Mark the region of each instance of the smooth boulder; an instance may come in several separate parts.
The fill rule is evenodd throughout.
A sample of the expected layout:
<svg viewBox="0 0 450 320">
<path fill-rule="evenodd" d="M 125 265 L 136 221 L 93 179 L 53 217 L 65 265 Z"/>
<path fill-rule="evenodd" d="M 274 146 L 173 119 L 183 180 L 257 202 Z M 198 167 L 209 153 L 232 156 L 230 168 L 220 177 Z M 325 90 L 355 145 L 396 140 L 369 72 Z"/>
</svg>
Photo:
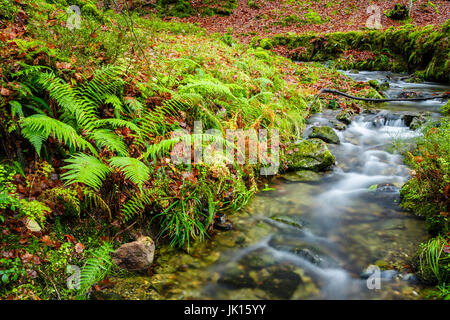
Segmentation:
<svg viewBox="0 0 450 320">
<path fill-rule="evenodd" d="M 346 111 L 342 111 L 336 115 L 336 119 L 348 125 L 352 122 L 353 116 L 350 112 Z"/>
<path fill-rule="evenodd" d="M 320 171 L 325 170 L 332 166 L 335 162 L 335 158 L 328 148 L 325 142 L 319 139 L 308 139 L 295 144 L 290 145 L 286 150 L 285 158 L 287 166 L 287 170 L 290 171 L 307 170 Z"/>
<path fill-rule="evenodd" d="M 325 142 L 335 144 L 339 144 L 340 140 L 338 136 L 334 130 L 331 127 L 327 126 L 316 126 L 312 128 L 312 133 L 308 136 L 311 138 L 317 138 Z"/>
<path fill-rule="evenodd" d="M 124 244 L 117 249 L 112 255 L 112 261 L 118 266 L 126 270 L 131 271 L 142 271 L 148 269 L 152 265 L 154 257 L 155 246 L 153 241 L 150 237 L 142 236 L 135 241 L 128 243 Z"/>
</svg>

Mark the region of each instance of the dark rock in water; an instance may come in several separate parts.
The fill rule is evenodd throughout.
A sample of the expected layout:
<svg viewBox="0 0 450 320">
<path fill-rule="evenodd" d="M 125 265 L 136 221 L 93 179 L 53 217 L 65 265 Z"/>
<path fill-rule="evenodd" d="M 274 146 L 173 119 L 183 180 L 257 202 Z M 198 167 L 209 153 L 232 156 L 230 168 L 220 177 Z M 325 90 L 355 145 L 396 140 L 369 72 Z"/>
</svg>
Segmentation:
<svg viewBox="0 0 450 320">
<path fill-rule="evenodd" d="M 316 182 L 320 181 L 321 177 L 321 175 L 313 171 L 307 170 L 301 170 L 299 171 L 287 173 L 282 175 L 282 178 L 288 181 L 293 182 Z"/>
<path fill-rule="evenodd" d="M 155 246 L 153 241 L 150 237 L 142 236 L 135 241 L 128 243 L 124 244 L 117 249 L 112 255 L 112 261 L 120 267 L 129 271 L 140 271 L 148 269 L 152 265 L 154 257 Z"/>
<path fill-rule="evenodd" d="M 382 270 L 378 272 L 381 279 L 390 280 L 392 280 L 396 278 L 399 274 L 399 272 L 395 270 Z M 363 271 L 360 275 L 360 278 L 365 279 L 367 279 L 372 276 L 375 275 L 376 271 L 377 270 L 372 267 L 374 266 L 369 266 L 368 268 Z"/>
<path fill-rule="evenodd" d="M 285 157 L 287 166 L 289 171 L 300 170 L 302 169 L 318 171 L 324 170 L 332 166 L 335 162 L 335 158 L 328 149 L 326 143 L 319 139 L 308 139 L 292 145 L 287 148 Z"/>
<path fill-rule="evenodd" d="M 316 126 L 312 128 L 312 131 L 309 137 L 310 138 L 316 138 L 320 139 L 325 142 L 334 144 L 338 144 L 340 143 L 340 139 L 332 128 L 328 126 Z"/>
<path fill-rule="evenodd" d="M 219 283 L 231 286 L 235 288 L 252 288 L 256 287 L 256 283 L 245 270 L 241 269 L 236 265 L 232 265 L 227 267 L 227 269 L 223 273 L 218 280 Z"/>
<path fill-rule="evenodd" d="M 278 215 L 271 217 L 271 219 L 299 229 L 303 229 L 303 225 L 301 221 L 298 221 L 298 219 L 296 219 L 290 216 Z"/>
<path fill-rule="evenodd" d="M 264 249 L 257 249 L 244 256 L 244 257 L 240 259 L 239 263 L 245 267 L 247 267 L 253 269 L 260 269 L 268 267 L 274 265 L 276 262 L 275 258 L 266 250 Z"/>
<path fill-rule="evenodd" d="M 342 111 L 336 115 L 336 119 L 348 125 L 352 122 L 353 116 L 350 112 L 346 111 Z"/>
<path fill-rule="evenodd" d="M 365 114 L 373 114 L 371 115 L 377 114 L 381 111 L 377 109 L 364 109 L 363 112 Z"/>
<path fill-rule="evenodd" d="M 404 121 L 405 125 L 409 127 L 411 130 L 415 130 L 421 126 L 426 122 L 425 114 L 421 113 L 407 113 L 402 116 L 402 120 Z"/>
<path fill-rule="evenodd" d="M 374 191 L 379 192 L 399 192 L 399 188 L 390 184 L 378 184 L 376 190 Z"/>
<path fill-rule="evenodd" d="M 343 131 L 347 129 L 347 127 L 344 123 L 337 121 L 332 120 L 332 121 L 329 122 L 333 124 L 333 128 L 340 131 Z"/>
<path fill-rule="evenodd" d="M 214 221 L 214 225 L 213 223 L 214 228 L 220 230 L 225 231 L 232 230 L 233 228 L 232 222 L 227 219 L 225 214 L 219 214 L 215 217 Z"/>
<path fill-rule="evenodd" d="M 293 252 L 306 260 L 316 265 L 319 265 L 322 261 L 322 259 L 316 254 L 315 254 L 310 250 L 306 248 L 302 249 L 298 249 Z"/>
<path fill-rule="evenodd" d="M 395 279 L 399 274 L 399 272 L 395 270 L 384 270 L 382 271 L 381 272 L 381 277 L 382 279 L 391 280 Z"/>
<path fill-rule="evenodd" d="M 112 292 L 94 291 L 90 294 L 90 299 L 93 300 L 123 300 L 124 298 L 120 295 L 116 293 Z"/>
<path fill-rule="evenodd" d="M 424 94 L 415 92 L 413 91 L 402 91 L 398 96 L 398 98 L 407 98 L 405 99 L 414 98 L 419 98 L 424 97 Z"/>
<path fill-rule="evenodd" d="M 412 130 L 416 130 L 422 126 L 424 124 L 424 120 L 421 118 L 417 118 L 419 117 L 415 118 L 411 121 L 411 122 L 409 126 L 410 129 Z"/>
<path fill-rule="evenodd" d="M 409 273 L 404 275 L 403 275 L 402 279 L 403 281 L 407 281 L 411 283 L 419 283 L 419 279 L 418 278 L 415 274 Z"/>
<path fill-rule="evenodd" d="M 299 285 L 303 283 L 303 281 L 299 275 L 292 270 L 292 267 L 288 266 L 276 266 L 268 269 L 269 275 L 262 279 L 262 283 L 259 287 L 265 291 L 276 297 L 283 299 L 289 299 L 293 294 L 296 290 Z"/>
</svg>

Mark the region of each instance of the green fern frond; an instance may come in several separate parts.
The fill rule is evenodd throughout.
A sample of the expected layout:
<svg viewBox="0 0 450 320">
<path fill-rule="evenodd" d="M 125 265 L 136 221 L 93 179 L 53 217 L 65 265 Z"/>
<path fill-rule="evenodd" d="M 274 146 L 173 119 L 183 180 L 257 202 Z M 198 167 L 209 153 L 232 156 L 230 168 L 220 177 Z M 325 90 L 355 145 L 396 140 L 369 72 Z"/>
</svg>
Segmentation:
<svg viewBox="0 0 450 320">
<path fill-rule="evenodd" d="M 154 202 L 155 196 L 161 196 L 161 189 L 143 189 L 141 192 L 134 194 L 132 198 L 125 203 L 121 209 L 122 221 L 127 222 L 136 216 L 142 215 L 145 209 L 145 206 L 151 205 Z"/>
<path fill-rule="evenodd" d="M 115 118 L 120 119 L 121 115 L 121 113 L 123 110 L 123 105 L 121 100 L 115 95 L 109 94 L 105 96 L 105 100 L 104 102 L 113 106 L 114 114 Z"/>
<path fill-rule="evenodd" d="M 93 79 L 86 84 L 76 88 L 77 95 L 86 101 L 93 102 L 97 105 L 101 105 L 108 96 L 115 95 L 119 92 L 123 85 L 123 80 L 120 78 L 123 74 L 123 68 L 119 66 L 108 65 L 95 72 Z"/>
<path fill-rule="evenodd" d="M 144 110 L 144 107 L 142 103 L 138 100 L 132 97 L 125 97 L 124 100 L 128 110 L 129 110 L 130 113 L 134 113 L 138 116 L 140 116 L 142 111 Z"/>
<path fill-rule="evenodd" d="M 125 120 L 121 119 L 107 118 L 108 119 L 103 119 L 97 120 L 95 124 L 95 128 L 109 127 L 113 129 L 125 127 L 136 132 L 139 136 L 141 131 L 139 127 L 135 124 L 130 121 Z"/>
<path fill-rule="evenodd" d="M 82 191 L 84 196 L 84 200 L 87 206 L 91 209 L 97 209 L 99 208 L 105 212 L 108 213 L 109 218 L 112 219 L 112 215 L 111 210 L 107 203 L 103 200 L 99 194 L 92 190 L 84 187 Z"/>
<path fill-rule="evenodd" d="M 196 93 L 211 99 L 222 98 L 234 100 L 236 98 L 232 93 L 229 87 L 225 84 L 214 78 L 191 78 L 187 84 L 179 88 L 179 94 L 192 93 Z"/>
<path fill-rule="evenodd" d="M 91 255 L 83 266 L 80 271 L 80 283 L 79 293 L 83 298 L 89 289 L 96 283 L 100 281 L 107 275 L 109 271 L 112 266 L 112 260 L 110 255 L 113 251 L 112 244 L 105 242 L 98 248 L 92 251 Z"/>
<path fill-rule="evenodd" d="M 128 179 L 134 183 L 141 189 L 143 185 L 150 177 L 150 171 L 148 167 L 142 162 L 134 158 L 128 157 L 110 157 L 110 166 L 119 169 L 124 175 L 126 179 Z"/>
<path fill-rule="evenodd" d="M 122 138 L 112 131 L 107 129 L 99 129 L 92 131 L 89 135 L 89 137 L 95 140 L 99 149 L 106 147 L 108 150 L 117 152 L 118 156 L 127 156 L 129 155 L 127 146 L 124 142 Z"/>
<path fill-rule="evenodd" d="M 98 159 L 96 157 L 80 153 L 65 161 L 71 164 L 62 167 L 68 171 L 62 175 L 62 179 L 67 181 L 67 184 L 78 183 L 82 183 L 95 189 L 99 189 L 102 185 L 105 179 L 110 172 L 110 168 Z"/>
<path fill-rule="evenodd" d="M 21 132 L 24 137 L 29 140 L 29 142 L 33 145 L 35 149 L 37 154 L 40 155 L 40 153 L 42 146 L 43 142 L 47 140 L 49 135 L 45 135 L 43 132 L 39 131 L 31 130 L 30 128 L 24 127 L 23 127 Z"/>
<path fill-rule="evenodd" d="M 169 154 L 175 144 L 182 142 L 191 143 L 196 143 L 202 145 L 206 142 L 220 142 L 224 146 L 231 145 L 235 144 L 223 138 L 216 135 L 208 134 L 204 134 L 190 134 L 184 135 L 177 137 L 163 140 L 157 144 L 155 144 L 148 146 L 146 151 L 143 156 L 145 160 L 149 158 L 155 159 L 164 155 Z"/>
<path fill-rule="evenodd" d="M 39 155 L 42 143 L 44 141 L 52 134 L 54 138 L 65 143 L 70 147 L 76 150 L 83 150 L 87 148 L 93 153 L 97 154 L 95 148 L 88 142 L 76 133 L 75 129 L 68 124 L 42 114 L 36 114 L 23 119 L 22 118 L 21 124 L 23 134 L 34 146 Z"/>
</svg>

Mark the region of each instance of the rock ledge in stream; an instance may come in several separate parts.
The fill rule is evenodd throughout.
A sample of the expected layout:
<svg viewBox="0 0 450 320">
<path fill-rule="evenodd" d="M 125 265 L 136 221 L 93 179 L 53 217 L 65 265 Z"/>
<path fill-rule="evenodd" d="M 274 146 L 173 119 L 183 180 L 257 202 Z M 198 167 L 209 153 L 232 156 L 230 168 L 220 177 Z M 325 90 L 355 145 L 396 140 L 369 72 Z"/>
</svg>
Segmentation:
<svg viewBox="0 0 450 320">
<path fill-rule="evenodd" d="M 155 246 L 153 241 L 150 237 L 142 236 L 135 241 L 128 243 L 124 244 L 117 249 L 112 255 L 112 261 L 120 267 L 129 271 L 141 271 L 147 269 L 152 265 L 154 257 Z"/>
<path fill-rule="evenodd" d="M 303 169 L 317 171 L 325 170 L 330 167 L 335 163 L 335 158 L 329 150 L 325 142 L 319 139 L 311 139 L 305 140 L 289 146 L 286 150 L 286 163 L 288 167 L 287 171 L 295 171 Z"/>
<path fill-rule="evenodd" d="M 340 139 L 332 128 L 328 126 L 316 126 L 312 128 L 312 131 L 308 138 L 317 138 L 322 140 L 325 142 L 334 144 L 338 144 L 340 143 Z"/>
<path fill-rule="evenodd" d="M 290 182 L 316 182 L 320 181 L 321 177 L 321 175 L 313 171 L 307 170 L 299 170 L 301 171 L 290 172 L 282 175 L 282 178 Z"/>
</svg>

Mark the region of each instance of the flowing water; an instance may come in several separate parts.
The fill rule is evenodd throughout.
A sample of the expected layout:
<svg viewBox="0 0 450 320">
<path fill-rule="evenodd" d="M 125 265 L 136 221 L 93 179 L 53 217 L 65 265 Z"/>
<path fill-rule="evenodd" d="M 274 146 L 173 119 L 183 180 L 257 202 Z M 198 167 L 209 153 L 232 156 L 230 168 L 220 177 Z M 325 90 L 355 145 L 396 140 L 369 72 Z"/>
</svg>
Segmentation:
<svg viewBox="0 0 450 320">
<path fill-rule="evenodd" d="M 190 298 L 241 299 L 404 299 L 424 298 L 421 294 L 422 287 L 408 265 L 419 244 L 427 239 L 425 222 L 399 209 L 399 189 L 408 179 L 410 173 L 392 143 L 398 139 L 406 140 L 420 134 L 420 130 L 414 132 L 406 126 L 402 116 L 407 112 L 427 111 L 429 117 L 437 118 L 443 101 L 431 100 L 411 103 L 402 102 L 377 105 L 378 110 L 365 110 L 343 131 L 336 131 L 342 143 L 328 146 L 337 159 L 334 169 L 323 174 L 318 182 L 290 182 L 280 178 L 273 181 L 272 190 L 260 193 L 241 212 L 230 216 L 235 228 L 231 231 L 219 232 L 212 241 L 196 246 L 191 254 L 166 251 L 160 253 L 161 258 L 152 278 L 138 280 L 121 291 L 130 297 L 186 299 Z M 411 84 L 400 80 L 400 75 L 383 72 L 361 72 L 356 74 L 344 72 L 359 82 L 374 79 L 390 82 L 389 97 L 396 97 L 403 91 L 413 91 L 424 94 L 448 91 L 450 87 L 432 83 Z M 338 111 L 328 110 L 309 119 L 306 136 L 311 125 L 331 125 Z M 381 280 L 378 287 L 375 279 L 379 276 Z M 369 268 L 375 264 L 379 269 Z M 138 285 L 142 290 L 136 291 Z"/>
</svg>

